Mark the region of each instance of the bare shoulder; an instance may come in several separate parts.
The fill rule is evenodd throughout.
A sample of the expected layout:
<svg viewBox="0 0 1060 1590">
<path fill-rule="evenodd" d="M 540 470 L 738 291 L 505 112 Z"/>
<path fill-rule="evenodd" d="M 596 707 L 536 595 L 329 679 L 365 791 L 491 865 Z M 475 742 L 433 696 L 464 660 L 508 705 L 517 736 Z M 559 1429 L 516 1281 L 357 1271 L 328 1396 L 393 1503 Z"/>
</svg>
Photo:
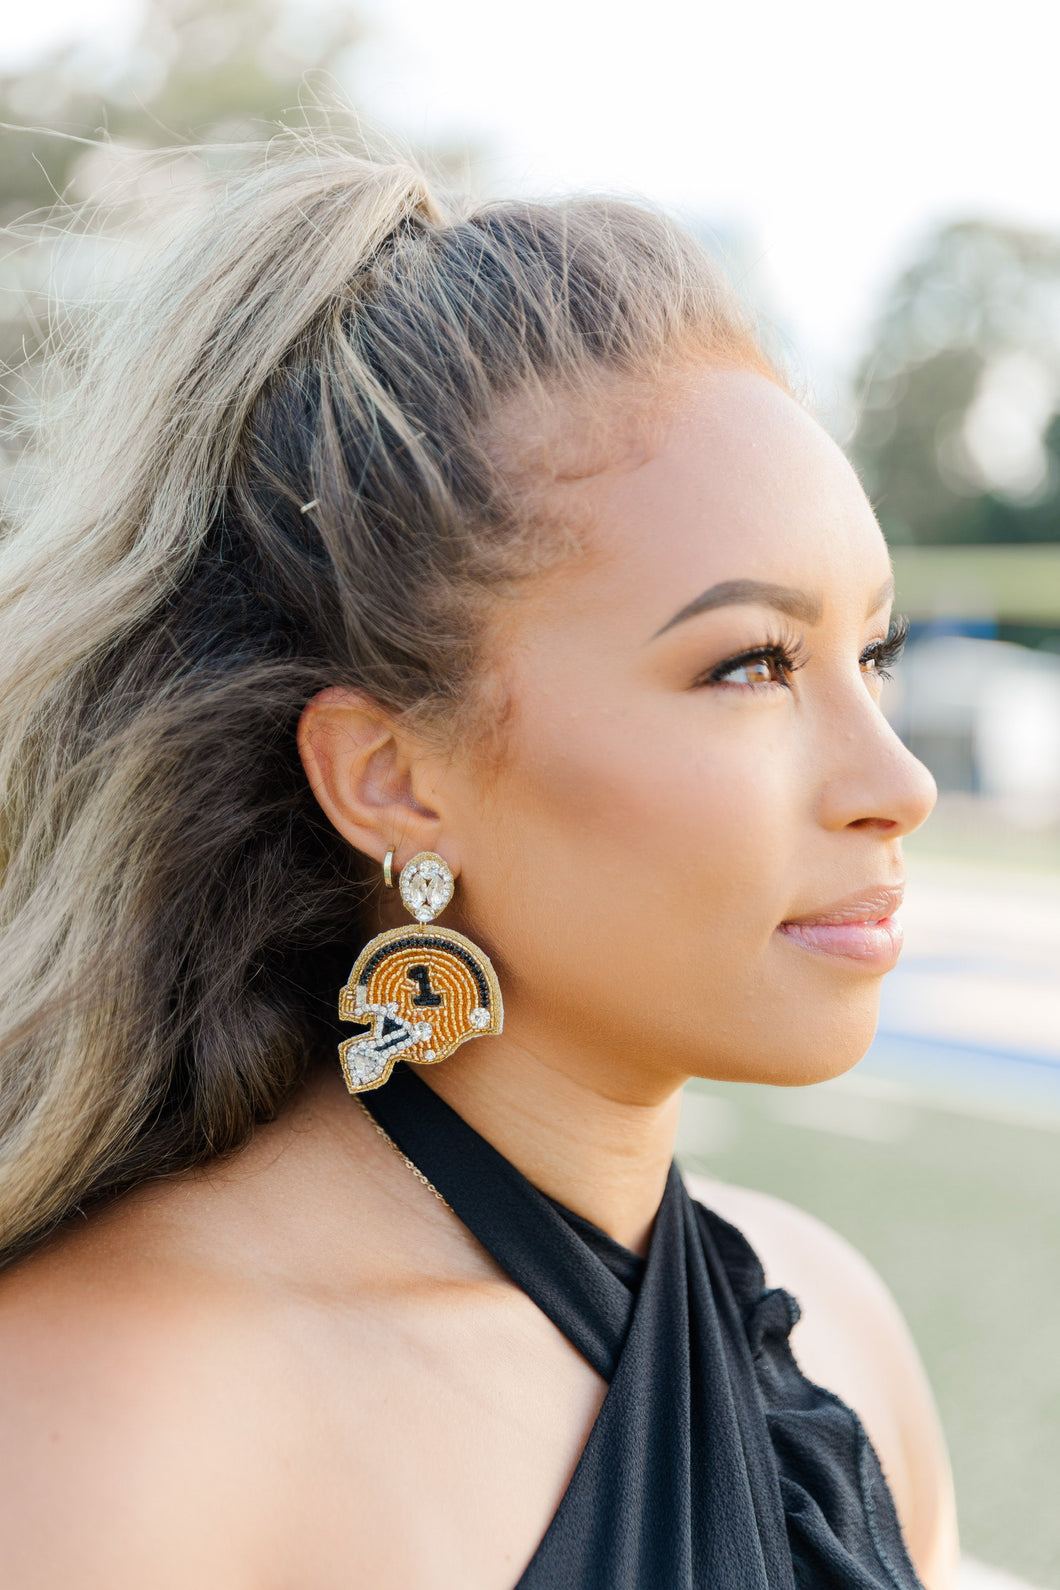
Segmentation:
<svg viewBox="0 0 1060 1590">
<path fill-rule="evenodd" d="M 307 1176 L 308 1135 L 295 1156 L 262 1134 L 262 1142 L 233 1162 L 144 1188 L 64 1233 L 0 1274 L 0 1583 L 14 1590 L 48 1590 L 67 1584 L 110 1590 L 149 1584 L 156 1590 L 270 1582 L 299 1473 L 312 1473 L 312 1454 L 330 1432 L 327 1399 L 350 1389 L 332 1366 L 330 1386 L 319 1366 L 350 1363 L 350 1342 L 370 1358 L 391 1331 L 393 1255 L 386 1265 L 332 1199 L 315 1201 L 303 1188 L 336 1184 L 330 1166 Z M 358 1409 L 362 1428 L 378 1422 L 371 1396 L 361 1389 L 347 1404 Z M 356 1422 L 344 1460 L 354 1473 L 363 1447 Z"/>
<path fill-rule="evenodd" d="M 914 1563 L 928 1590 L 948 1590 L 955 1582 L 958 1552 L 955 1508 L 949 1464 L 933 1398 L 914 1342 L 894 1298 L 869 1262 L 838 1233 L 814 1217 L 771 1195 L 690 1174 L 685 1180 L 694 1196 L 743 1232 L 761 1259 L 768 1283 L 788 1290 L 799 1300 L 802 1316 L 792 1335 L 792 1345 L 801 1368 L 810 1379 L 836 1393 L 859 1414 L 877 1450 L 893 1494 Z"/>
<path fill-rule="evenodd" d="M 252 1324 L 253 1302 L 244 1288 L 184 1255 L 161 1255 L 146 1232 L 129 1232 L 127 1222 L 103 1222 L 57 1241 L 0 1277 L 0 1581 L 16 1590 L 75 1583 L 96 1587 L 151 1583 L 163 1590 L 196 1582 L 243 1584 L 248 1566 L 236 1548 L 252 1543 L 245 1492 L 232 1475 L 247 1472 L 247 1459 L 270 1441 L 262 1398 L 252 1396 L 247 1371 L 264 1368 L 263 1336 Z M 248 1524 L 241 1544 L 240 1518 Z"/>
<path fill-rule="evenodd" d="M 540 1539 L 602 1396 L 596 1376 L 529 1299 L 502 1274 L 451 1212 L 427 1193 L 357 1113 L 332 1132 L 323 1106 L 262 1130 L 240 1155 L 183 1178 L 139 1190 L 0 1274 L 0 1582 L 6 1590 L 200 1590 L 259 1590 L 262 1585 L 345 1586 L 503 1582 L 512 1549 Z M 407 1476 L 416 1475 L 417 1508 L 409 1515 Z M 468 1540 L 479 1554 L 468 1568 Z"/>
</svg>

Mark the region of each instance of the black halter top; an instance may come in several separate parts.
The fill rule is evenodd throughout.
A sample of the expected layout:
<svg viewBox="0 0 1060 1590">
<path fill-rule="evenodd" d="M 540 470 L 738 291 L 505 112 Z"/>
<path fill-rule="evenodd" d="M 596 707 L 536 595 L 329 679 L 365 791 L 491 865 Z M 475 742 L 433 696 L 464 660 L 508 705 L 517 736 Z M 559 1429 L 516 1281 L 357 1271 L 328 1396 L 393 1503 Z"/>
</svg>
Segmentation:
<svg viewBox="0 0 1060 1590">
<path fill-rule="evenodd" d="M 920 1590 L 876 1454 L 852 1409 L 801 1375 L 787 1343 L 799 1306 L 781 1289 L 766 1290 L 761 1264 L 740 1232 L 692 1199 L 672 1166 L 645 1261 L 541 1193 L 406 1066 L 399 1066 L 387 1086 L 362 1097 L 371 1114 L 441 1194 L 495 1260 L 608 1382 L 608 1392 L 565 1495 L 516 1590 Z"/>
</svg>

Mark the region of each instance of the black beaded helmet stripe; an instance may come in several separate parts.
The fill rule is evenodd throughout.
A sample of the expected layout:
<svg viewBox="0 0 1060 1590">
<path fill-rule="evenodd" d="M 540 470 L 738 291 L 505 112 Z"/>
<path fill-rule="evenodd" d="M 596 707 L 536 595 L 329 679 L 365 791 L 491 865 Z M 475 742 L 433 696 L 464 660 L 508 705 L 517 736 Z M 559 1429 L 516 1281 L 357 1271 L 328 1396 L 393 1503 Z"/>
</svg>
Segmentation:
<svg viewBox="0 0 1060 1590">
<path fill-rule="evenodd" d="M 490 991 L 487 979 L 475 958 L 461 946 L 449 940 L 411 931 L 407 937 L 389 941 L 375 952 L 366 963 L 360 974 L 360 981 L 366 985 L 377 966 L 391 955 L 404 949 L 431 948 L 445 952 L 462 962 L 474 976 L 478 992 L 480 1006 L 487 1011 L 491 1009 Z"/>
</svg>

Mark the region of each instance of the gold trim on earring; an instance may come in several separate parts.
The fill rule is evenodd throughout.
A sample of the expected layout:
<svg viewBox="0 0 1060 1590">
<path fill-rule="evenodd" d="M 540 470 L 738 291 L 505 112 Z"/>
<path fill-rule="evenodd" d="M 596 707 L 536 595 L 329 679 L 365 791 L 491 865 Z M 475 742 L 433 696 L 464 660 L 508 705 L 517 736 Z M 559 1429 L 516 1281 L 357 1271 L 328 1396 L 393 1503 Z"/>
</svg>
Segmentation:
<svg viewBox="0 0 1060 1590">
<path fill-rule="evenodd" d="M 393 847 L 386 852 L 382 865 L 383 880 L 386 888 L 391 889 L 395 888 L 392 869 L 395 852 Z"/>
</svg>

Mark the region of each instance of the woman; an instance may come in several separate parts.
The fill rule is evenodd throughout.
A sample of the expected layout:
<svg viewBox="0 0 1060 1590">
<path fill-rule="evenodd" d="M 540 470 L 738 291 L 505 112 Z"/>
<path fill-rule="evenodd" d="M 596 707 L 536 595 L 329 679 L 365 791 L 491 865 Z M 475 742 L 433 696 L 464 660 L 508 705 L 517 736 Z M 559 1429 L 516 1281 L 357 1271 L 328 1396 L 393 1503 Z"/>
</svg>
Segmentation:
<svg viewBox="0 0 1060 1590">
<path fill-rule="evenodd" d="M 408 170 L 320 152 L 230 183 L 102 323 L 3 569 L 3 1215 L 8 1269 L 0 1287 L 4 1383 L 3 1584 L 407 1590 L 759 1590 L 952 1584 L 953 1514 L 944 1453 L 915 1351 L 879 1282 L 835 1235 L 771 1198 L 709 1183 L 696 1206 L 670 1168 L 680 1086 L 690 1075 L 804 1086 L 853 1065 L 872 1035 L 880 978 L 897 957 L 902 838 L 927 816 L 934 790 L 878 711 L 879 680 L 898 650 L 885 546 L 858 483 L 836 449 L 789 394 L 699 248 L 657 216 L 604 200 L 449 210 Z M 416 932 L 428 947 L 377 985 Z M 446 1028 L 461 977 L 472 993 Z"/>
</svg>

